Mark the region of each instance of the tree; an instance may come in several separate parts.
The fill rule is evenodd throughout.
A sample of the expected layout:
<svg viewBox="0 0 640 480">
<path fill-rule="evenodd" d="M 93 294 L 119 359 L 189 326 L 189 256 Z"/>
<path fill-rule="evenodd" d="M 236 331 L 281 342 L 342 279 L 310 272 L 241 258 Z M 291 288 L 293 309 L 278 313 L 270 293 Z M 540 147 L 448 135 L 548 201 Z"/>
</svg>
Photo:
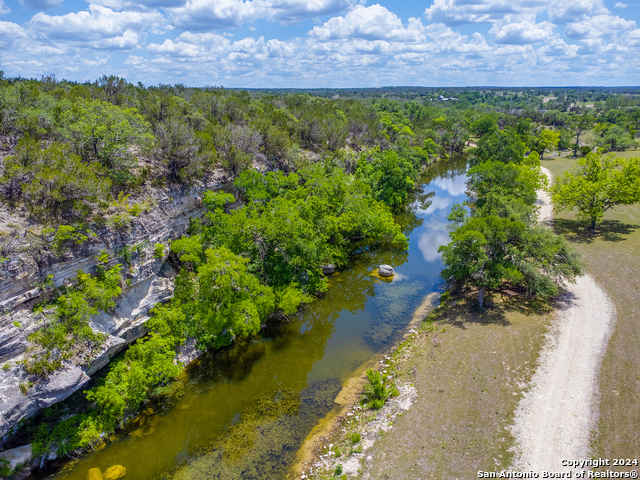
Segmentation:
<svg viewBox="0 0 640 480">
<path fill-rule="evenodd" d="M 486 134 L 498 129 L 497 122 L 493 115 L 486 114 L 471 124 L 471 131 L 475 136 L 480 137 Z"/>
<path fill-rule="evenodd" d="M 83 220 L 92 212 L 93 204 L 100 200 L 105 200 L 112 182 L 104 176 L 103 168 L 99 165 L 88 166 L 66 146 L 54 143 L 49 148 L 42 150 L 37 141 L 25 138 L 20 141 L 15 155 L 5 159 L 5 174 L 0 180 L 3 196 L 10 201 L 22 200 L 32 216 L 48 222 L 71 221 Z"/>
<path fill-rule="evenodd" d="M 205 133 L 194 131 L 187 123 L 176 118 L 172 118 L 157 126 L 155 130 L 157 141 L 157 152 L 160 157 L 167 165 L 169 178 L 173 181 L 180 182 L 194 179 L 199 177 L 203 171 L 212 166 L 215 157 L 215 153 L 210 136 Z"/>
<path fill-rule="evenodd" d="M 358 175 L 362 176 L 371 187 L 376 198 L 390 206 L 395 212 L 399 212 L 408 197 L 408 193 L 413 190 L 418 176 L 418 171 L 410 161 L 393 150 L 386 150 L 382 152 L 374 152 L 369 162 L 363 158 L 358 162 L 357 169 Z"/>
<path fill-rule="evenodd" d="M 452 242 L 439 248 L 444 265 L 441 276 L 449 286 L 459 286 L 470 285 L 478 289 L 479 307 L 483 308 L 485 295 L 487 291 L 498 287 L 506 282 L 525 286 L 529 294 L 547 298 L 558 293 L 558 287 L 565 280 L 573 280 L 580 272 L 580 266 L 576 255 L 570 250 L 566 241 L 546 228 L 531 228 L 522 221 L 494 216 L 461 218 L 461 209 L 454 209 L 452 220 L 459 225 L 451 234 Z"/>
<path fill-rule="evenodd" d="M 482 163 L 469 169 L 468 174 L 469 180 L 468 184 L 469 188 L 475 195 L 474 205 L 478 214 L 485 215 L 495 215 L 503 217 L 514 216 L 519 219 L 533 220 L 535 216 L 534 204 L 536 200 L 537 190 L 546 187 L 547 183 L 546 178 L 539 169 L 539 160 L 537 160 L 538 165 L 520 165 L 513 163 L 506 163 L 490 161 Z"/>
<path fill-rule="evenodd" d="M 551 130 L 547 129 L 543 129 L 539 134 L 537 141 L 537 145 L 535 149 L 540 155 L 541 159 L 547 150 L 551 151 L 556 149 L 558 145 L 560 138 L 560 134 Z"/>
<path fill-rule="evenodd" d="M 149 123 L 134 108 L 122 108 L 100 100 L 88 101 L 83 100 L 74 104 L 71 109 L 61 115 L 62 130 L 61 135 L 75 144 L 78 151 L 85 160 L 92 158 L 99 160 L 109 171 L 110 176 L 115 184 L 126 186 L 130 183 L 132 178 L 131 169 L 135 161 L 128 150 L 129 146 L 146 147 L 152 140 Z"/>
<path fill-rule="evenodd" d="M 524 143 L 514 129 L 510 128 L 506 128 L 502 130 L 497 129 L 492 132 L 486 133 L 478 142 L 474 153 L 475 155 L 470 160 L 470 165 L 472 166 L 485 161 L 499 161 L 505 163 L 513 162 L 514 163 L 523 163 L 526 148 Z"/>
<path fill-rule="evenodd" d="M 627 205 L 640 202 L 640 156 L 629 159 L 623 159 L 613 154 L 602 156 L 598 154 L 592 153 L 577 161 L 573 169 L 565 173 L 560 177 L 552 188 L 552 198 L 557 211 L 578 209 L 578 217 L 591 220 L 590 230 L 594 231 L 597 222 L 601 220 L 606 211 L 618 205 Z"/>
<path fill-rule="evenodd" d="M 576 139 L 574 147 L 574 151 L 573 156 L 576 157 L 579 146 L 579 139 L 581 134 L 592 126 L 594 122 L 594 119 L 591 115 L 587 114 L 585 115 L 579 115 L 573 118 L 571 122 L 572 129 L 573 129 L 576 135 Z"/>
<path fill-rule="evenodd" d="M 271 288 L 262 284 L 247 269 L 248 259 L 236 255 L 224 247 L 209 249 L 205 252 L 206 262 L 198 268 L 193 309 L 194 332 L 204 347 L 227 345 L 234 336 L 245 336 L 257 333 L 261 325 L 275 309 L 275 297 Z"/>
</svg>

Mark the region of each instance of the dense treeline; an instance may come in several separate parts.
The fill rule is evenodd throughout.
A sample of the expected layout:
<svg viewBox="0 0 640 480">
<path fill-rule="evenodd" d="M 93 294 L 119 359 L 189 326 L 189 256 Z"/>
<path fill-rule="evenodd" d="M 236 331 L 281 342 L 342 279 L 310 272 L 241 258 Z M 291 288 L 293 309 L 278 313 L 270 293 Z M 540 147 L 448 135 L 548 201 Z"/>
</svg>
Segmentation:
<svg viewBox="0 0 640 480">
<path fill-rule="evenodd" d="M 421 98 L 385 88 L 378 97 L 352 92 L 352 98 L 328 98 L 304 94 L 161 86 L 145 88 L 116 77 L 104 77 L 93 83 L 77 84 L 48 77 L 41 80 L 4 79 L 0 74 L 0 139 L 5 153 L 0 180 L 0 196 L 9 209 L 25 207 L 35 226 L 29 234 L 43 268 L 97 234 L 112 230 L 126 234 L 133 218 L 154 207 L 154 197 L 165 188 L 188 190 L 218 169 L 234 180 L 236 196 L 211 191 L 201 195 L 207 214 L 192 221 L 188 234 L 169 245 L 156 244 L 156 257 L 170 260 L 179 271 L 173 301 L 156 308 L 147 324 L 150 334 L 132 345 L 85 396 L 95 409 L 32 432 L 35 452 L 44 454 L 56 447 L 61 455 L 97 443 L 103 432 L 115 430 L 146 400 L 171 383 L 181 370 L 174 360 L 177 349 L 190 337 L 203 349 L 227 346 L 235 337 L 254 335 L 268 320 L 290 314 L 327 288 L 322 265 L 345 266 L 356 252 L 382 245 L 404 250 L 408 245 L 391 213 L 401 212 L 425 165 L 472 149 L 469 189 L 475 195 L 469 211 L 461 207 L 452 210 L 452 243 L 443 249 L 446 279 L 452 284 L 477 286 L 481 302 L 485 291 L 506 282 L 524 285 L 531 294 L 547 297 L 556 293 L 560 279 L 573 277 L 580 269 L 564 241 L 536 224 L 535 191 L 546 183 L 539 171 L 539 158 L 557 149 L 586 156 L 592 149 L 613 150 L 633 147 L 640 118 L 637 97 L 624 94 L 600 98 L 601 92 L 560 92 L 551 100 L 547 90 L 432 91 Z M 125 242 L 114 257 L 103 251 L 94 274 L 79 273 L 74 285 L 55 289 L 53 279 L 45 276 L 38 288 L 50 293 L 51 300 L 37 307 L 42 326 L 28 338 L 32 346 L 24 365 L 32 375 L 45 376 L 69 361 L 87 363 L 105 338 L 88 326 L 92 315 L 112 308 L 126 283 L 126 269 L 141 251 Z M 0 234 L 1 261 L 17 253 L 8 238 L 18 231 Z M 594 106 L 576 105 L 593 100 Z"/>
</svg>

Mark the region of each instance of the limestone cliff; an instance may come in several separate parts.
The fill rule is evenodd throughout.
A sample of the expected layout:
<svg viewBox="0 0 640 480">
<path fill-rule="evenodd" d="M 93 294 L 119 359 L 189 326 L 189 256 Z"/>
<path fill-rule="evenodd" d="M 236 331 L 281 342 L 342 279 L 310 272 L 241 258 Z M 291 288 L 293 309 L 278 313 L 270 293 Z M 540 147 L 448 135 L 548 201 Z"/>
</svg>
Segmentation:
<svg viewBox="0 0 640 480">
<path fill-rule="evenodd" d="M 128 344 L 146 333 L 144 325 L 153 306 L 171 299 L 173 292 L 173 269 L 165 262 L 166 258 L 155 258 L 154 249 L 156 242 L 165 245 L 184 234 L 191 218 L 201 215 L 203 211 L 199 195 L 205 190 L 222 188 L 228 181 L 223 173 L 219 171 L 187 192 L 163 190 L 153 192 L 155 206 L 149 212 L 134 218 L 128 228 L 120 231 L 106 228 L 94 229 L 97 236 L 79 246 L 71 248 L 59 257 L 50 257 L 44 261 L 21 245 L 9 259 L 0 264 L 0 437 L 10 432 L 20 419 L 33 415 L 40 409 L 65 399 L 88 381 L 90 376 L 108 363 L 111 357 Z M 37 285 L 48 275 L 52 274 L 56 286 L 70 284 L 80 270 L 93 274 L 98 263 L 96 256 L 103 250 L 110 253 L 115 264 L 119 252 L 125 247 L 140 246 L 140 253 L 123 271 L 125 286 L 114 310 L 93 316 L 92 328 L 108 335 L 99 353 L 90 364 L 80 366 L 69 363 L 46 379 L 30 376 L 19 362 L 24 356 L 29 343 L 26 337 L 38 328 L 38 322 L 31 312 L 34 304 L 46 298 L 48 293 Z"/>
</svg>

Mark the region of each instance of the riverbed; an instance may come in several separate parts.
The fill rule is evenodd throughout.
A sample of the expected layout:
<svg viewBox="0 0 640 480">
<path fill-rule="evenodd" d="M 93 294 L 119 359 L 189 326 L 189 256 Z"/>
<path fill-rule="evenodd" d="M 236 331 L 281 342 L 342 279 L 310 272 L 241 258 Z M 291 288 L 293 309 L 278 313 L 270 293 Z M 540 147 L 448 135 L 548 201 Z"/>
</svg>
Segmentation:
<svg viewBox="0 0 640 480">
<path fill-rule="evenodd" d="M 439 246 L 448 242 L 447 217 L 452 205 L 465 200 L 465 159 L 437 163 L 429 168 L 407 212 L 397 217 L 410 241 L 409 251 L 380 250 L 359 252 L 350 266 L 329 277 L 329 288 L 323 296 L 305 306 L 299 314 L 288 322 L 264 329 L 259 336 L 237 342 L 227 348 L 205 354 L 189 366 L 179 381 L 166 390 L 159 400 L 150 403 L 140 417 L 98 451 L 87 454 L 74 461 L 55 464 L 33 477 L 75 480 L 84 480 L 90 467 L 104 470 L 113 465 L 123 465 L 127 470 L 126 478 L 140 480 L 163 479 L 286 479 L 306 436 L 335 406 L 335 399 L 345 383 L 394 342 L 406 327 L 413 313 L 426 296 L 440 289 L 439 275 L 442 265 L 437 251 Z M 397 272 L 391 281 L 375 276 L 375 270 L 380 263 L 392 265 Z"/>
</svg>

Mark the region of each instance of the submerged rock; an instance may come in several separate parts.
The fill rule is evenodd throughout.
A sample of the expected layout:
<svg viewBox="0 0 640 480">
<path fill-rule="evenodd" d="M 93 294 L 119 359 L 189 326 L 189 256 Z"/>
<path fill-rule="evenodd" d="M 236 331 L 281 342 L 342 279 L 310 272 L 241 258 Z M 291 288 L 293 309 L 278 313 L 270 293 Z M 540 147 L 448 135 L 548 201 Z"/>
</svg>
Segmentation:
<svg viewBox="0 0 640 480">
<path fill-rule="evenodd" d="M 88 471 L 87 475 L 86 480 L 104 480 L 104 478 L 99 468 L 93 468 Z"/>
<path fill-rule="evenodd" d="M 394 270 L 393 267 L 383 264 L 378 266 L 378 274 L 382 277 L 390 277 L 396 274 Z"/>
<path fill-rule="evenodd" d="M 126 475 L 126 468 L 120 465 L 113 465 L 107 469 L 104 473 L 103 478 L 105 480 L 118 480 Z"/>
</svg>

